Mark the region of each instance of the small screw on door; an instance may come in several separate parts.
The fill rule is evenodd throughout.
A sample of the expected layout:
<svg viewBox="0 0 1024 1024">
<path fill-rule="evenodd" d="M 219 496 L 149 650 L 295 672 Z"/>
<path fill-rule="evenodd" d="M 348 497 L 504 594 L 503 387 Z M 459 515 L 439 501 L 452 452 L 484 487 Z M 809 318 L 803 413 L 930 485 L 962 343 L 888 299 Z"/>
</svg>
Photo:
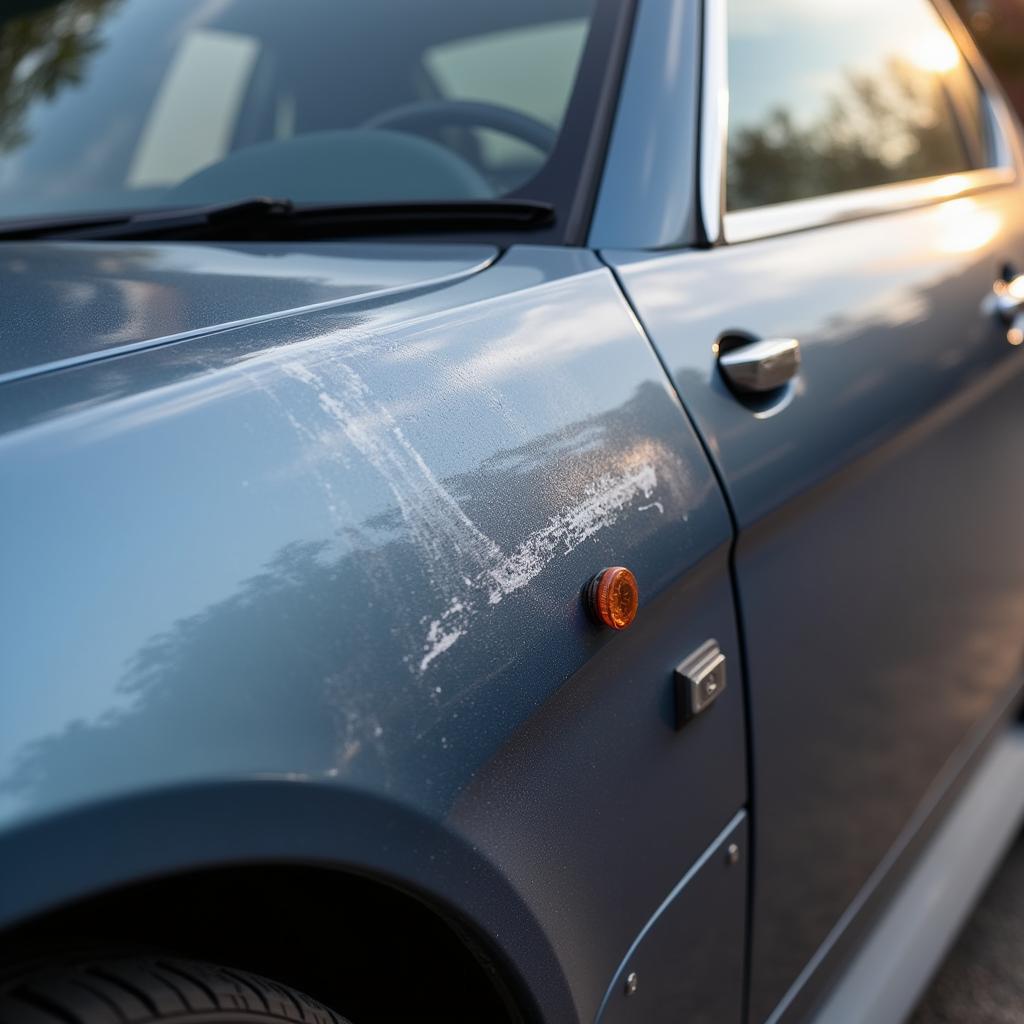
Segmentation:
<svg viewBox="0 0 1024 1024">
<path fill-rule="evenodd" d="M 638 986 L 638 976 L 636 972 L 630 972 L 625 981 L 624 990 L 626 996 L 631 996 L 636 993 Z"/>
<path fill-rule="evenodd" d="M 738 863 L 740 859 L 740 851 L 739 847 L 736 843 L 732 843 L 727 847 L 726 856 L 727 865 L 734 865 Z"/>
</svg>

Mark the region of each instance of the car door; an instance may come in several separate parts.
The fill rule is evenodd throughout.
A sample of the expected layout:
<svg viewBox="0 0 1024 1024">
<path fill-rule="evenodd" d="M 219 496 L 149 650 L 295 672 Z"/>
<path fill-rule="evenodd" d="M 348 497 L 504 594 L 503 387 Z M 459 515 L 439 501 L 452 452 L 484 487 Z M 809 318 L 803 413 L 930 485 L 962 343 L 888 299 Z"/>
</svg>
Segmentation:
<svg viewBox="0 0 1024 1024">
<path fill-rule="evenodd" d="M 733 571 L 744 631 L 750 721 L 754 839 L 750 1021 L 803 1018 L 820 995 L 913 842 L 1018 690 L 1024 619 L 1024 548 L 1019 511 L 1024 504 L 1024 340 L 1007 285 L 1024 267 L 1024 202 L 1013 123 L 959 29 L 926 0 L 872 0 L 854 5 L 757 0 L 710 1 L 705 9 L 700 204 L 709 245 L 675 252 L 604 251 L 687 405 L 724 484 L 738 532 Z"/>
</svg>

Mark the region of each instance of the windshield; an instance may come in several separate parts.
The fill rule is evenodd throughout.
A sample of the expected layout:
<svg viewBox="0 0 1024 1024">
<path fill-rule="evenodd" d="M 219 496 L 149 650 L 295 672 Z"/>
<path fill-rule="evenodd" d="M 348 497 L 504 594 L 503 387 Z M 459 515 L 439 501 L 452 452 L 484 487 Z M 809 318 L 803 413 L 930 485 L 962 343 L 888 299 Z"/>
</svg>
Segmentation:
<svg viewBox="0 0 1024 1024">
<path fill-rule="evenodd" d="M 286 197 L 297 203 L 337 204 L 490 199 L 512 196 L 565 204 L 565 184 L 584 157 L 585 131 L 570 131 L 576 93 L 582 65 L 605 67 L 608 55 L 595 52 L 594 0 L 219 0 L 5 0 L 0 18 L 0 218 L 46 217 L 222 203 L 254 196 Z"/>
</svg>

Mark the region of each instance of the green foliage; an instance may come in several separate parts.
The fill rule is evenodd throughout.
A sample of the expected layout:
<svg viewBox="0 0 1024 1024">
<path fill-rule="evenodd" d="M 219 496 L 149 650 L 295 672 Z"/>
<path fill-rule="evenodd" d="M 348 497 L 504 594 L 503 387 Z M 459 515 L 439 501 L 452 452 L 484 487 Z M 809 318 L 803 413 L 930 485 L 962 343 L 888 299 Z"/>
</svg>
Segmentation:
<svg viewBox="0 0 1024 1024">
<path fill-rule="evenodd" d="M 110 14 L 120 0 L 65 0 L 32 13 L 14 17 L 0 23 L 0 152 L 14 149 L 26 140 L 25 117 L 31 103 L 38 99 L 50 100 L 64 87 L 80 83 L 88 60 L 101 46 L 99 29 L 104 17 Z"/>
<path fill-rule="evenodd" d="M 920 74 L 903 61 L 893 57 L 880 74 L 847 73 L 840 88 L 826 98 L 824 111 L 808 123 L 799 124 L 791 112 L 778 106 L 762 123 L 737 129 L 730 137 L 728 178 L 729 208 L 737 209 L 919 178 L 964 169 L 965 156 L 942 94 L 934 80 Z"/>
</svg>

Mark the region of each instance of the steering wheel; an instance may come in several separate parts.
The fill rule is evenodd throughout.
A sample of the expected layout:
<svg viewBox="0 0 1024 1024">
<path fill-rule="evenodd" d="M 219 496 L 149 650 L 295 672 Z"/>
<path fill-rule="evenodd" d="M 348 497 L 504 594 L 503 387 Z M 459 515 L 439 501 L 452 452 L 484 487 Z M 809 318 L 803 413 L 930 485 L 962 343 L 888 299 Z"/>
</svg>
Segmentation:
<svg viewBox="0 0 1024 1024">
<path fill-rule="evenodd" d="M 460 100 L 427 100 L 414 102 L 387 110 L 364 122 L 364 128 L 393 128 L 427 132 L 449 126 L 484 127 L 513 136 L 547 154 L 553 149 L 557 136 L 556 131 L 546 124 L 531 116 L 511 108 L 484 102 Z"/>
</svg>

